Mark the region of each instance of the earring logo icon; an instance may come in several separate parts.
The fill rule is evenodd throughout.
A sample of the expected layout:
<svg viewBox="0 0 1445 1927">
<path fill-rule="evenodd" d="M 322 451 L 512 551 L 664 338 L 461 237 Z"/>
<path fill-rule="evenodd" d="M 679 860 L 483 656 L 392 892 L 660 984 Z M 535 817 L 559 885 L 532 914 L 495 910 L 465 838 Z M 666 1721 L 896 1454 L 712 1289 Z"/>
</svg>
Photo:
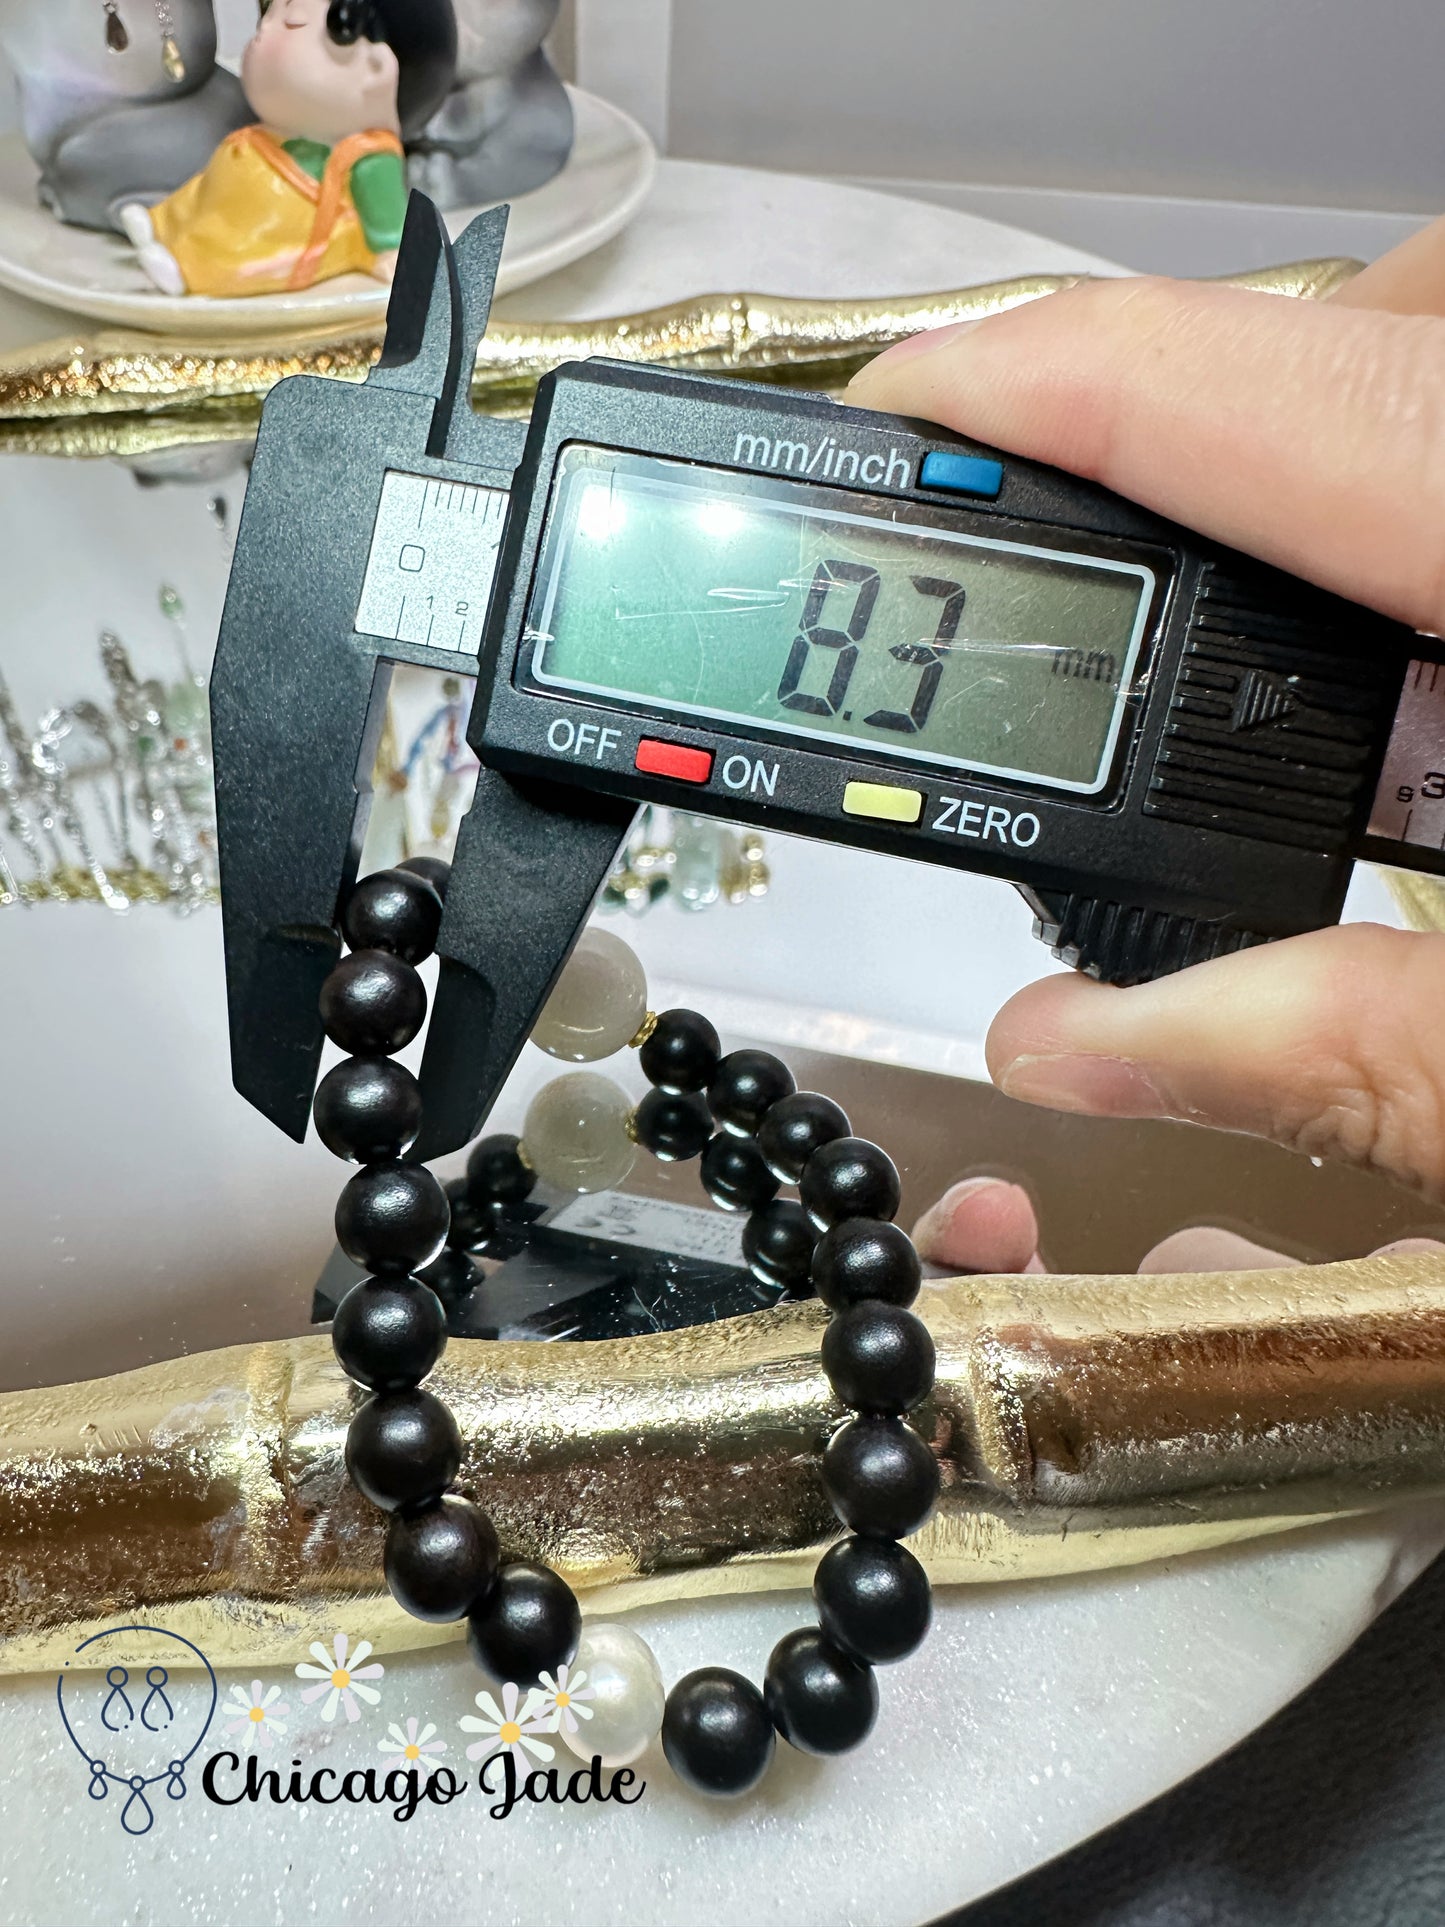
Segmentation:
<svg viewBox="0 0 1445 1927">
<path fill-rule="evenodd" d="M 214 1672 L 202 1651 L 183 1636 L 157 1628 L 131 1625 L 96 1634 L 82 1642 L 57 1678 L 57 1705 L 66 1733 L 89 1769 L 88 1795 L 97 1802 L 111 1798 L 112 1789 L 126 1793 L 118 1815 L 123 1829 L 135 1837 L 149 1832 L 157 1818 L 149 1790 L 162 1785 L 168 1798 L 177 1802 L 187 1795 L 186 1768 L 210 1729 L 219 1693 Z M 170 1665 L 155 1659 L 158 1651 L 170 1656 Z"/>
</svg>

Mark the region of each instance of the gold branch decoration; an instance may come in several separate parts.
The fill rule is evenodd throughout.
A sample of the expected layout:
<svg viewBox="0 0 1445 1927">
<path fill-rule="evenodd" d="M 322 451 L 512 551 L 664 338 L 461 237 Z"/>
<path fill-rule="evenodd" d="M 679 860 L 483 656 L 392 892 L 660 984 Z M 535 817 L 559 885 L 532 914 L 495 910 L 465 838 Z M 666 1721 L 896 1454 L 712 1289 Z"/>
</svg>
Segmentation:
<svg viewBox="0 0 1445 1927">
<path fill-rule="evenodd" d="M 1097 1571 L 1194 1551 L 1445 1491 L 1445 1259 L 1424 1254 L 1232 1275 L 964 1278 L 925 1287 L 917 1304 L 938 1348 L 935 1391 L 913 1418 L 940 1461 L 943 1489 L 936 1515 L 910 1543 L 937 1582 L 978 1583 Z M 464 1628 L 413 1621 L 389 1598 L 380 1564 L 385 1519 L 350 1486 L 343 1457 L 347 1425 L 360 1398 L 321 1335 L 206 1353 L 100 1380 L 0 1395 L 0 1672 L 55 1669 L 89 1633 L 135 1617 L 193 1640 L 216 1664 L 274 1664 L 341 1623 L 390 1652 L 457 1638 Z M 818 1361 L 824 1308 L 812 1301 L 675 1331 L 590 1343 L 451 1341 L 433 1381 L 456 1415 L 465 1441 L 459 1488 L 482 1497 L 508 1557 L 544 1559 L 577 1588 L 588 1611 L 806 1585 L 820 1551 L 839 1531 L 820 1478 L 821 1445 L 844 1416 Z"/>
<path fill-rule="evenodd" d="M 380 351 L 381 331 L 302 334 L 235 345 L 106 330 L 47 341 L 0 357 L 0 451 L 73 456 L 138 456 L 170 448 L 253 439 L 265 395 L 281 378 L 300 373 L 362 381 Z M 479 348 L 472 386 L 473 404 L 486 412 L 515 417 L 527 414 L 538 378 L 563 362 L 601 355 L 659 366 L 735 375 L 837 392 L 866 360 L 894 341 L 921 330 L 997 313 L 1075 284 L 1079 276 L 1037 275 L 926 294 L 860 302 L 820 301 L 746 293 L 704 295 L 636 313 L 584 323 L 494 320 Z M 1357 262 L 1329 258 L 1229 278 L 1239 285 L 1300 297 L 1325 297 L 1359 269 Z"/>
</svg>

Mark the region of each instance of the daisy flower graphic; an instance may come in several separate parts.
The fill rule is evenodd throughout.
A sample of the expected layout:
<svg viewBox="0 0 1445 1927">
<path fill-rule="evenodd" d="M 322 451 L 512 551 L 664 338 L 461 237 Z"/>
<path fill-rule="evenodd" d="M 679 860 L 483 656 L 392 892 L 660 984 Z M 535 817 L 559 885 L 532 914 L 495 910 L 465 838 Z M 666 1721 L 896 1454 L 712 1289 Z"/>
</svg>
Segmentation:
<svg viewBox="0 0 1445 1927">
<path fill-rule="evenodd" d="M 469 1760 L 479 1760 L 501 1751 L 523 1749 L 539 1760 L 550 1762 L 555 1756 L 555 1749 L 536 1736 L 542 1729 L 540 1722 L 533 1717 L 539 1701 L 536 1689 L 530 1689 L 519 1711 L 520 1690 L 514 1682 L 507 1682 L 502 1686 L 501 1707 L 486 1690 L 476 1693 L 475 1703 L 485 1717 L 463 1716 L 459 1722 L 461 1729 L 486 1736 L 469 1745 L 465 1753 Z"/>
<path fill-rule="evenodd" d="M 405 1722 L 405 1729 L 395 1721 L 389 1725 L 388 1736 L 378 1741 L 378 1751 L 390 1755 L 399 1755 L 399 1762 L 411 1766 L 424 1761 L 424 1756 L 438 1754 L 446 1751 L 446 1742 L 434 1736 L 437 1729 L 433 1723 L 428 1723 L 418 1731 L 418 1720 L 409 1716 Z"/>
<path fill-rule="evenodd" d="M 578 1718 L 589 1721 L 593 1716 L 592 1708 L 584 1703 L 596 1697 L 594 1689 L 586 1684 L 588 1675 L 585 1670 L 573 1670 L 565 1664 L 560 1666 L 555 1677 L 546 1671 L 541 1674 L 542 1689 L 540 1693 L 539 1722 L 545 1730 L 555 1733 L 563 1729 L 570 1733 L 578 1732 Z"/>
<path fill-rule="evenodd" d="M 224 1730 L 231 1737 L 240 1737 L 243 1750 L 250 1752 L 254 1746 L 270 1749 L 273 1733 L 278 1739 L 285 1734 L 289 1703 L 280 1700 L 281 1686 L 273 1685 L 264 1691 L 260 1679 L 252 1681 L 249 1692 L 237 1683 L 230 1687 L 230 1701 L 220 1709 L 229 1716 Z"/>
<path fill-rule="evenodd" d="M 380 1692 L 365 1681 L 381 1679 L 385 1670 L 381 1662 L 363 1663 L 372 1650 L 372 1643 L 362 1640 L 348 1658 L 350 1642 L 346 1634 L 336 1634 L 330 1655 L 320 1642 L 313 1642 L 309 1649 L 317 1664 L 301 1662 L 295 1666 L 296 1677 L 319 1682 L 304 1689 L 299 1697 L 305 1705 L 325 1697 L 320 1716 L 327 1723 L 335 1719 L 338 1703 L 344 1707 L 348 1722 L 356 1722 L 360 1716 L 359 1698 L 372 1707 L 379 1703 Z"/>
</svg>

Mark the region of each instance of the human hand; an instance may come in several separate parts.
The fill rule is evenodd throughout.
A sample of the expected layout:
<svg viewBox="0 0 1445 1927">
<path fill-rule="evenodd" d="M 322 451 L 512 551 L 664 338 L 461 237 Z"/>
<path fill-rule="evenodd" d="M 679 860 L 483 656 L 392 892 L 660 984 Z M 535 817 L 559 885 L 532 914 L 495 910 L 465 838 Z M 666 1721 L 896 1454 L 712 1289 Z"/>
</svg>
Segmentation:
<svg viewBox="0 0 1445 1927">
<path fill-rule="evenodd" d="M 1039 1253 L 1040 1230 L 1033 1202 L 1022 1186 L 989 1176 L 974 1176 L 955 1184 L 921 1216 L 911 1235 L 923 1262 L 948 1273 L 1041 1273 L 1047 1269 Z M 1159 1241 L 1142 1257 L 1137 1268 L 1141 1275 L 1190 1272 L 1222 1272 L 1296 1266 L 1304 1261 L 1217 1226 L 1205 1225 L 1183 1229 Z M 1373 1256 L 1445 1252 L 1445 1245 L 1432 1238 L 1398 1239 L 1379 1247 Z"/>
<path fill-rule="evenodd" d="M 1445 632 L 1445 222 L 1439 222 L 1360 275 L 1328 303 L 1298 301 L 1216 285 L 1133 279 L 1087 283 L 997 316 L 912 338 L 883 353 L 853 380 L 848 401 L 935 420 L 1000 447 L 1072 470 L 1206 534 L 1425 630 Z M 1445 1027 L 1438 1019 L 1445 974 L 1445 937 L 1353 924 L 1224 957 L 1150 984 L 1121 990 L 1070 973 L 1034 983 L 1011 999 L 993 1021 L 985 1051 L 995 1083 L 1010 1096 L 1058 1109 L 1118 1116 L 1178 1118 L 1267 1137 L 1296 1149 L 1380 1169 L 1432 1196 L 1445 1195 Z"/>
</svg>

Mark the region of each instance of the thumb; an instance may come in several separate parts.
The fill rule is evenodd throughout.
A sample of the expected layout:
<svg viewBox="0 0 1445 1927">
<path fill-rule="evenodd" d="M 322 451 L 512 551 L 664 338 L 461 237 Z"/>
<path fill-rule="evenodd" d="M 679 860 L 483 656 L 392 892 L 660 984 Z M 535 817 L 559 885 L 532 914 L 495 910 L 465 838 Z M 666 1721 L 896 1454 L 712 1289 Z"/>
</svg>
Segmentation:
<svg viewBox="0 0 1445 1927">
<path fill-rule="evenodd" d="M 1374 1168 L 1432 1196 L 1445 1196 L 1445 1028 L 1439 1024 L 1440 986 L 1445 980 L 1445 937 L 1364 924 L 1337 927 L 1231 955 L 1137 988 L 1117 989 L 1071 975 L 1046 978 L 1015 995 L 994 1019 L 985 1050 L 997 1086 L 1012 1097 L 1062 1110 L 1103 1115 L 1181 1119 L 1269 1138 L 1290 1148 Z"/>
</svg>

